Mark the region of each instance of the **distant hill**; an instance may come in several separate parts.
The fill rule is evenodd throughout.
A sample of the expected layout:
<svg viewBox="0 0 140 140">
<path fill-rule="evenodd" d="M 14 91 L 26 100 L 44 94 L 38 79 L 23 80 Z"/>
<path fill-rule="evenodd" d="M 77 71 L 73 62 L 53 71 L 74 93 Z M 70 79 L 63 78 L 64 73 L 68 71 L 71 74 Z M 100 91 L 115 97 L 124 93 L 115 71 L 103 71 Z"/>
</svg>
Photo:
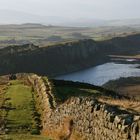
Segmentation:
<svg viewBox="0 0 140 140">
<path fill-rule="evenodd" d="M 123 20 L 112 20 L 108 22 L 108 25 L 113 26 L 131 26 L 134 25 L 132 26 L 136 25 L 134 26 L 139 25 L 140 25 L 140 19 L 125 19 Z"/>
<path fill-rule="evenodd" d="M 69 20 L 66 18 L 51 16 L 42 16 L 34 14 L 32 14 L 24 12 L 12 10 L 0 10 L 0 24 L 16 24 L 31 23 L 36 23 L 45 24 L 49 25 L 47 24 L 61 25 L 61 23 L 64 23 Z"/>
<path fill-rule="evenodd" d="M 49 25 L 69 26 L 78 27 L 89 27 L 106 26 L 125 26 L 140 25 L 140 19 L 133 19 L 115 20 L 106 20 L 98 19 L 93 17 L 89 18 L 76 18 L 78 19 L 72 18 L 52 16 L 42 16 L 28 13 L 19 11 L 11 10 L 0 10 L 0 24 L 15 24 L 32 23 L 37 23 Z"/>
<path fill-rule="evenodd" d="M 17 11 L 11 10 L 0 10 L 0 17 L 1 21 L 0 19 L 0 24 L 15 24 L 26 23 L 31 22 L 31 21 L 35 23 L 39 23 L 41 22 L 43 18 L 39 16 L 27 13 Z"/>
</svg>

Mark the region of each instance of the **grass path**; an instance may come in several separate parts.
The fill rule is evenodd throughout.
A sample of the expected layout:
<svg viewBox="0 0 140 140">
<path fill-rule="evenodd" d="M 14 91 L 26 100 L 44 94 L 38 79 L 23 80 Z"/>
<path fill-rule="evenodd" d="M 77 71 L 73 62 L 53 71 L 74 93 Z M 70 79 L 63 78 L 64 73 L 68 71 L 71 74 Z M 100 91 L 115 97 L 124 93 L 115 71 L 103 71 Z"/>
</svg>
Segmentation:
<svg viewBox="0 0 140 140">
<path fill-rule="evenodd" d="M 4 97 L 5 102 L 4 105 L 6 114 L 5 118 L 6 122 L 6 129 L 5 129 L 7 134 L 2 136 L 0 136 L 0 140 L 3 139 L 17 140 L 21 139 L 20 140 L 24 139 L 25 140 L 48 140 L 48 138 L 41 136 L 37 135 L 35 136 L 31 134 L 39 134 L 40 130 L 39 125 L 40 122 L 37 120 L 39 120 L 38 116 L 36 116 L 37 113 L 35 109 L 35 105 L 33 95 L 32 88 L 23 84 L 22 81 L 14 80 L 15 81 L 10 81 L 10 84 L 6 90 Z"/>
<path fill-rule="evenodd" d="M 12 81 L 10 86 L 6 93 L 6 98 L 8 99 L 6 103 L 6 106 L 9 108 L 7 113 L 7 124 L 6 126 L 10 132 L 14 131 L 15 132 L 20 132 L 21 130 L 22 134 L 24 132 L 32 131 L 31 129 L 33 128 L 36 122 L 35 121 L 33 117 L 34 105 L 34 100 L 33 102 L 31 87 L 26 86 L 19 81 Z"/>
</svg>

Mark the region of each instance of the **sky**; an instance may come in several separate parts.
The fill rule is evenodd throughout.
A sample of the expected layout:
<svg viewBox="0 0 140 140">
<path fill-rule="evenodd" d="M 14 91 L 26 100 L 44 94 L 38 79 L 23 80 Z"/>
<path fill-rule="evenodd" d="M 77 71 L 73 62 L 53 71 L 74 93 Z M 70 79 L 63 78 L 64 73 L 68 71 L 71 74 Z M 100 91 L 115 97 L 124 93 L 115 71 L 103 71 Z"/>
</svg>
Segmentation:
<svg viewBox="0 0 140 140">
<path fill-rule="evenodd" d="M 140 0 L 0 0 L 0 10 L 12 10 L 24 12 L 36 15 L 45 16 L 52 16 L 70 18 L 87 18 L 92 19 L 90 18 L 100 19 L 104 19 L 108 20 L 113 19 L 136 18 L 140 18 Z"/>
</svg>

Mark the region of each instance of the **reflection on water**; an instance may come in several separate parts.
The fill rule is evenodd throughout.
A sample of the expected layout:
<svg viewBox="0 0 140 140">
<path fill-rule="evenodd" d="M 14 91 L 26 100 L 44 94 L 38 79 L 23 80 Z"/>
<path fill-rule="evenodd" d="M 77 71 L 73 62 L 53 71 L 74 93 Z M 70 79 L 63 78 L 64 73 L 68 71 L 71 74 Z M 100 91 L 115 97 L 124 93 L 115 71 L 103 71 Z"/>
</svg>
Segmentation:
<svg viewBox="0 0 140 140">
<path fill-rule="evenodd" d="M 56 78 L 56 79 L 60 79 L 67 80 L 83 82 L 92 84 L 97 85 L 102 85 L 107 82 L 111 80 L 113 80 L 117 79 L 121 77 L 140 76 L 140 69 L 136 68 L 137 67 L 140 65 L 136 64 L 123 64 L 109 63 L 105 63 L 105 64 L 94 67 L 92 67 L 88 69 L 77 72 L 72 73 L 70 74 L 64 75 L 57 77 Z"/>
</svg>

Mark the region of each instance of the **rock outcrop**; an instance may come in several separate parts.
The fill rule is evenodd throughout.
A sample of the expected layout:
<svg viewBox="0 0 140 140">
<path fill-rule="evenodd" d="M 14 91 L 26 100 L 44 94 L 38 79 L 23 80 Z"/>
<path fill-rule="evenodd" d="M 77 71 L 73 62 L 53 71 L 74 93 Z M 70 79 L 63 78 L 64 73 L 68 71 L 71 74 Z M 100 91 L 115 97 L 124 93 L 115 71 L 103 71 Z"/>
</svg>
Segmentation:
<svg viewBox="0 0 140 140">
<path fill-rule="evenodd" d="M 0 75 L 12 73 L 18 73 L 22 72 L 31 73 L 36 73 L 42 75 L 54 76 L 62 74 L 71 72 L 76 71 L 107 62 L 109 59 L 108 55 L 117 54 L 128 54 L 135 54 L 139 52 L 140 50 L 140 35 L 138 34 L 139 35 L 134 35 L 126 37 L 116 38 L 110 40 L 99 42 L 98 42 L 91 40 L 83 40 L 76 42 L 70 42 L 68 43 L 55 45 L 42 48 L 37 47 L 32 44 L 31 45 L 29 44 L 21 46 L 8 47 L 0 50 Z"/>
</svg>

